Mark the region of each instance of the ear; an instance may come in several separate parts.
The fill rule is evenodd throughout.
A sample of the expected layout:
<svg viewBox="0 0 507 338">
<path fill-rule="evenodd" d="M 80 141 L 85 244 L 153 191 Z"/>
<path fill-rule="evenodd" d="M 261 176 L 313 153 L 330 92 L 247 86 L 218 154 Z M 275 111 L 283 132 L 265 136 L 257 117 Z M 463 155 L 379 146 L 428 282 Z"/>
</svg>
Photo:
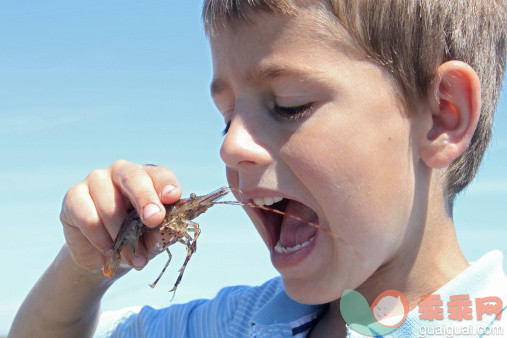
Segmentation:
<svg viewBox="0 0 507 338">
<path fill-rule="evenodd" d="M 441 65 L 438 69 L 436 79 L 432 90 L 434 94 L 430 103 L 431 119 L 430 128 L 420 148 L 420 156 L 428 167 L 438 169 L 448 166 L 468 147 L 476 128 L 479 119 L 481 106 L 481 91 L 479 78 L 473 69 L 466 63 L 459 61 L 450 61 Z"/>
</svg>

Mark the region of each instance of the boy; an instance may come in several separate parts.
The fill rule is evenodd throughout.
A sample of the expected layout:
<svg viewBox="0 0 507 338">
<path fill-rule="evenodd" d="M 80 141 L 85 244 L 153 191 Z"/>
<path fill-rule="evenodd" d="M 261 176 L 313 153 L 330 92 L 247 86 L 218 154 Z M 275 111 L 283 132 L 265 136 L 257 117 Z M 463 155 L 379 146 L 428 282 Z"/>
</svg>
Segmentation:
<svg viewBox="0 0 507 338">
<path fill-rule="evenodd" d="M 245 208 L 270 251 L 272 262 L 282 276 L 256 288 L 240 287 L 225 288 L 212 301 L 200 300 L 159 310 L 145 308 L 138 314 L 127 314 L 108 326 L 105 318 L 97 333 L 109 332 L 113 336 L 169 335 L 224 336 L 359 336 L 360 326 L 348 326 L 347 307 L 339 307 L 346 290 L 355 289 L 371 304 L 385 290 L 396 290 L 406 296 L 408 316 L 392 336 L 420 335 L 422 328 L 469 326 L 483 330 L 505 326 L 506 313 L 500 314 L 507 304 L 507 278 L 501 268 L 501 257 L 492 252 L 471 265 L 464 258 L 457 243 L 452 218 L 452 204 L 456 194 L 469 184 L 476 172 L 490 138 L 492 119 L 505 70 L 506 4 L 501 1 L 427 1 L 385 0 L 340 1 L 206 0 L 202 12 L 213 55 L 213 78 L 210 92 L 226 123 L 221 156 L 227 167 L 228 182 L 239 200 L 264 205 L 283 199 L 273 206 L 312 222 L 336 235 L 332 236 L 296 219 Z M 182 193 L 177 181 L 169 169 L 117 161 L 107 169 L 94 171 L 83 182 L 69 189 L 60 213 L 67 244 L 25 300 L 10 331 L 13 336 L 82 336 L 94 333 L 102 294 L 129 268 L 123 267 L 111 281 L 103 277 L 100 269 L 129 204 L 133 204 L 147 226 L 157 226 L 165 215 L 161 203 L 174 203 Z M 421 297 L 434 294 L 447 303 L 453 296 L 466 294 L 470 300 L 493 297 L 504 306 L 480 320 L 478 306 L 472 317 L 463 306 L 465 322 L 435 312 L 436 321 L 430 321 L 421 308 Z M 123 251 L 125 262 L 140 270 L 157 251 L 158 235 L 155 231 L 141 238 L 137 258 L 128 248 Z"/>
</svg>

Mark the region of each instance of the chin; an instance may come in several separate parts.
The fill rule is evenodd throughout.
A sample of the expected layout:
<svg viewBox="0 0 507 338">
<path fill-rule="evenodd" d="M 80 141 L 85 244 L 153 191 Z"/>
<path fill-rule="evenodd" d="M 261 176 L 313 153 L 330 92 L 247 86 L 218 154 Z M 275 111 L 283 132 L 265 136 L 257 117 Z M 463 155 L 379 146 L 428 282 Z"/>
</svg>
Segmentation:
<svg viewBox="0 0 507 338">
<path fill-rule="evenodd" d="M 310 305 L 314 305 L 325 304 L 339 299 L 346 287 L 342 286 L 331 288 L 316 285 L 316 283 L 299 279 L 285 278 L 287 277 L 282 276 L 285 291 L 290 298 L 299 303 Z"/>
</svg>

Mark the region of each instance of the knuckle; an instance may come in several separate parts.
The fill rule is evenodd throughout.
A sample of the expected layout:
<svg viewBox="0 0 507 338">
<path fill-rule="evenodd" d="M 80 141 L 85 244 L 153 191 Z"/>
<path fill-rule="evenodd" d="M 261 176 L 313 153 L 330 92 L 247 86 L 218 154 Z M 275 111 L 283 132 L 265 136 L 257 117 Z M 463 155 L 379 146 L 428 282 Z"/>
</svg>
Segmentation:
<svg viewBox="0 0 507 338">
<path fill-rule="evenodd" d="M 162 173 L 168 175 L 174 175 L 172 171 L 168 168 L 163 166 L 156 166 L 158 167 L 153 167 L 152 170 L 158 173 Z"/>
<path fill-rule="evenodd" d="M 95 232 L 103 228 L 103 225 L 101 219 L 97 216 L 93 215 L 86 218 L 88 230 L 91 231 Z"/>
<path fill-rule="evenodd" d="M 67 213 L 66 212 L 63 207 L 62 209 L 59 216 L 60 221 L 62 224 L 63 225 L 70 225 L 70 224 Z"/>
<path fill-rule="evenodd" d="M 151 202 L 156 202 L 159 200 L 154 190 L 142 189 L 140 189 L 135 192 L 135 198 L 139 203 L 140 207 L 142 207 Z"/>
<path fill-rule="evenodd" d="M 109 205 L 104 205 L 98 206 L 99 212 L 99 214 L 108 219 L 114 219 L 116 215 L 117 217 L 118 212 L 117 205 L 111 204 L 107 204 Z"/>
<path fill-rule="evenodd" d="M 132 167 L 139 167 L 139 165 L 133 163 L 122 159 L 115 161 L 108 169 L 115 173 L 120 173 L 120 174 L 126 170 L 127 170 Z"/>
<path fill-rule="evenodd" d="M 149 170 L 154 173 L 152 175 L 156 175 L 158 179 L 165 181 L 176 182 L 176 177 L 174 173 L 169 169 L 165 167 L 156 167 Z"/>
<path fill-rule="evenodd" d="M 106 170 L 102 169 L 95 169 L 97 170 L 94 170 L 87 176 L 86 180 L 89 181 L 95 182 L 96 181 L 101 181 L 105 179 L 107 179 L 107 175 Z"/>
<path fill-rule="evenodd" d="M 60 214 L 60 220 L 63 222 L 69 223 L 69 215 L 71 215 L 75 212 L 74 207 L 80 204 L 79 202 L 83 194 L 84 188 L 83 182 L 70 187 L 64 197 Z"/>
<path fill-rule="evenodd" d="M 78 195 L 81 190 L 82 183 L 78 183 L 80 184 L 76 184 L 70 187 L 66 194 L 64 198 L 64 204 L 69 204 L 73 199 L 76 195 Z"/>
<path fill-rule="evenodd" d="M 92 231 L 101 226 L 101 221 L 98 215 L 94 213 L 78 213 L 75 218 L 76 218 L 77 223 L 78 221 L 80 227 L 83 227 L 87 229 L 85 230 L 92 230 Z"/>
<path fill-rule="evenodd" d="M 123 159 L 118 159 L 120 160 L 117 160 L 111 164 L 110 168 L 118 168 L 123 166 L 129 163 L 129 162 Z"/>
<path fill-rule="evenodd" d="M 122 174 L 120 180 L 120 181 L 123 186 L 127 186 L 134 185 L 138 182 L 139 178 L 143 176 L 143 172 L 142 170 L 138 168 L 134 168 L 134 169 L 125 170 Z"/>
</svg>

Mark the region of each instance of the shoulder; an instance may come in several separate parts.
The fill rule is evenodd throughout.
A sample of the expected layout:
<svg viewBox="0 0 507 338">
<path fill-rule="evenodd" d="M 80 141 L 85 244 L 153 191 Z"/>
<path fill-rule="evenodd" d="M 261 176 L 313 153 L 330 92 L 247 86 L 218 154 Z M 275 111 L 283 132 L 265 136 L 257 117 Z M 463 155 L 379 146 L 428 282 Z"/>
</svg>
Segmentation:
<svg viewBox="0 0 507 338">
<path fill-rule="evenodd" d="M 507 297 L 507 277 L 503 269 L 503 256 L 501 252 L 497 250 L 493 250 L 484 255 L 478 260 L 474 262 L 464 271 L 436 292 L 436 293 L 446 297 L 457 295 L 469 295 L 470 298 L 477 298 L 494 296 L 502 298 Z M 503 302 L 507 302 L 506 298 Z"/>
<path fill-rule="evenodd" d="M 148 306 L 133 308 L 129 308 L 113 312 L 107 312 L 102 315 L 95 336 L 100 337 L 157 337 L 162 335 L 169 336 L 242 336 L 248 333 L 250 320 L 257 312 L 261 308 L 283 289 L 281 278 L 277 277 L 259 286 L 253 287 L 247 285 L 227 287 L 219 291 L 215 298 L 210 300 L 204 299 L 195 300 L 184 304 L 177 304 L 164 308 L 158 309 Z"/>
</svg>

